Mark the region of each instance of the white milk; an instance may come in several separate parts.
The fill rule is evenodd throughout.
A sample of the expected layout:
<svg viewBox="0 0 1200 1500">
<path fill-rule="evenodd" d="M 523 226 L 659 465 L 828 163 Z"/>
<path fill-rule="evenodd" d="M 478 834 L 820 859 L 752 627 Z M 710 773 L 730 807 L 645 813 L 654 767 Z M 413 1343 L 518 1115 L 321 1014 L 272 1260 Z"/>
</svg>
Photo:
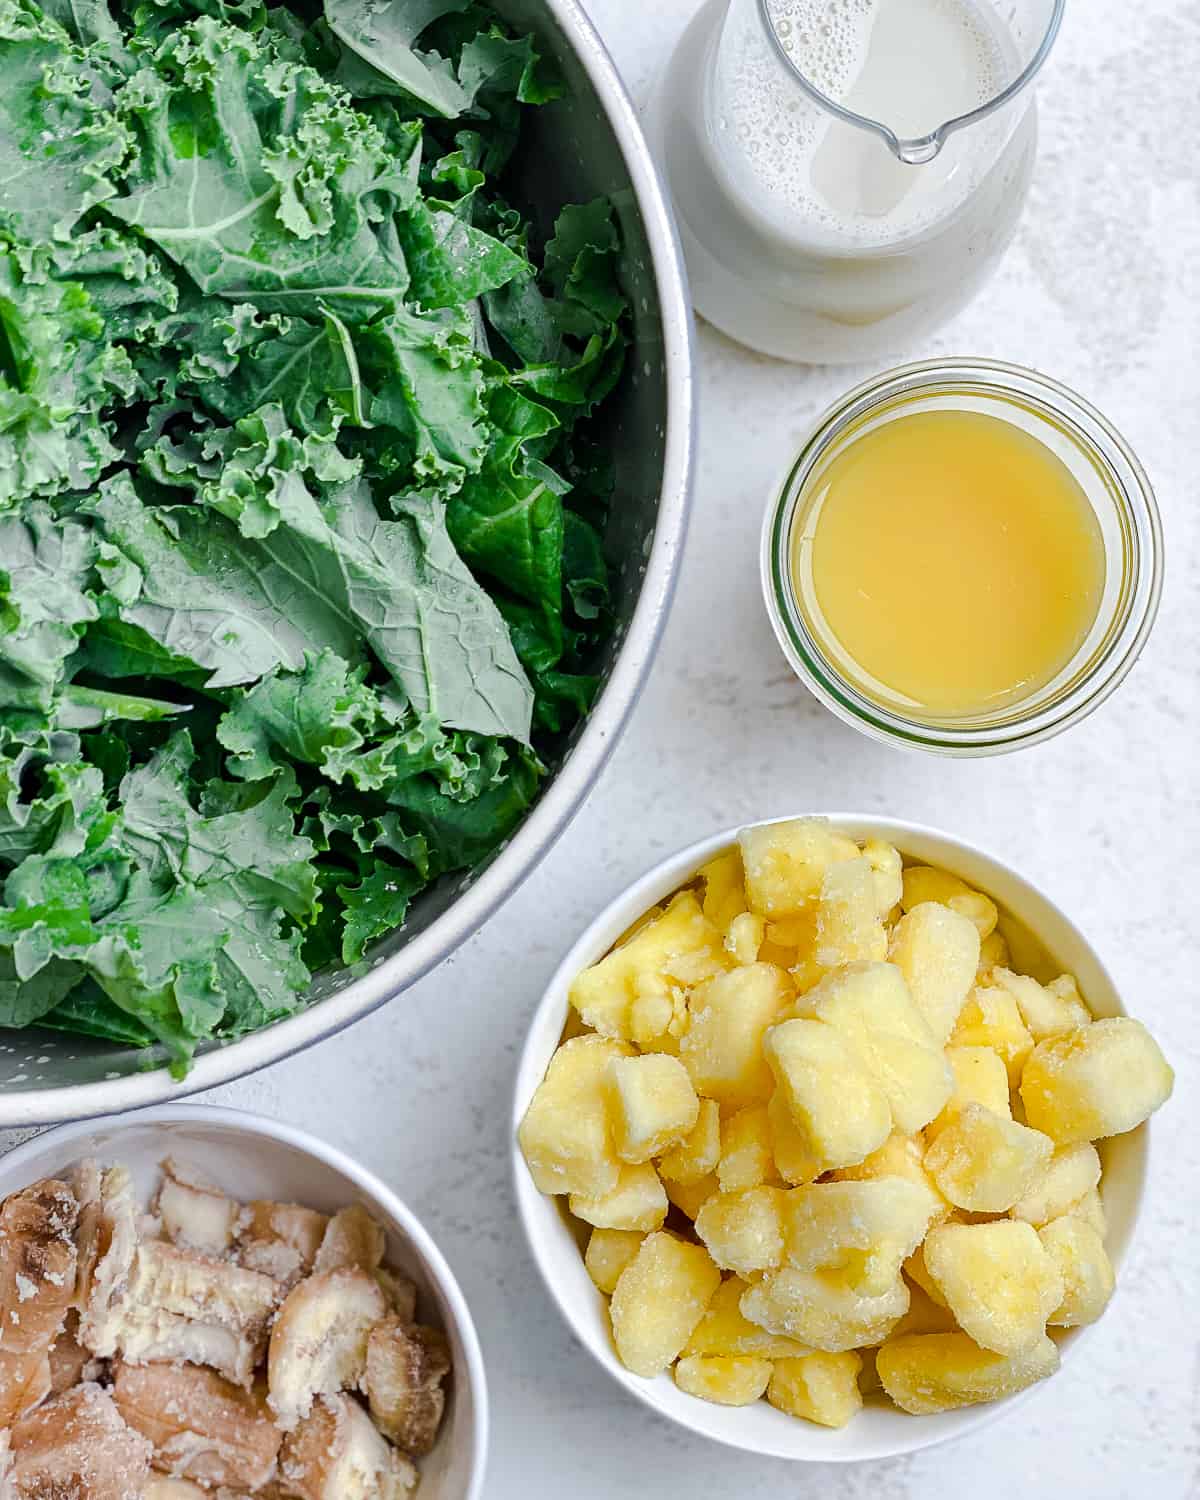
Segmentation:
<svg viewBox="0 0 1200 1500">
<path fill-rule="evenodd" d="M 777 56 L 765 33 L 755 0 L 709 0 L 687 31 L 666 73 L 650 123 L 678 209 L 697 308 L 725 332 L 769 353 L 809 362 L 852 361 L 898 350 L 951 315 L 975 292 L 1011 236 L 1025 195 L 1035 147 L 1036 119 L 1029 97 L 951 135 L 941 152 L 923 166 L 902 163 L 876 134 L 840 120 L 809 97 Z M 1015 49 L 989 0 L 770 0 L 775 32 L 814 86 L 852 110 L 883 122 L 903 138 L 920 136 L 992 99 L 1018 71 Z"/>
</svg>

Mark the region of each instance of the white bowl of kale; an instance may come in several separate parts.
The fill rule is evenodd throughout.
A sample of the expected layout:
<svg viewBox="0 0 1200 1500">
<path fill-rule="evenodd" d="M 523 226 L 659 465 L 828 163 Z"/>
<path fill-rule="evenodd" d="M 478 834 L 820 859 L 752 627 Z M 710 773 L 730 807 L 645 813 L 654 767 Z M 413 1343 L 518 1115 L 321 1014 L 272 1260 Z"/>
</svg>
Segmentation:
<svg viewBox="0 0 1200 1500">
<path fill-rule="evenodd" d="M 659 635 L 685 522 L 691 407 L 686 299 L 671 227 L 627 98 L 575 0 L 513 1 L 501 14 L 472 0 L 336 0 L 265 7 L 254 0 L 11 1 L 0 40 L 0 779 L 0 1126 L 130 1107 L 227 1080 L 328 1035 L 398 992 L 464 940 L 544 853 L 594 779 L 631 708 Z"/>
</svg>

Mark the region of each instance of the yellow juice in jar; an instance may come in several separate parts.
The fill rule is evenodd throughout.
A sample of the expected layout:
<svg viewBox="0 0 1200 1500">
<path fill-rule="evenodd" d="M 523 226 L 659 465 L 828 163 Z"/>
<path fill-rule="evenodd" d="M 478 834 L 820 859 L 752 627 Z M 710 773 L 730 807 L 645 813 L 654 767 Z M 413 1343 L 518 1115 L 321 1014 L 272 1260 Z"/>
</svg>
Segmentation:
<svg viewBox="0 0 1200 1500">
<path fill-rule="evenodd" d="M 943 719 L 993 713 L 1028 697 L 1053 680 L 1077 653 L 1097 617 L 1105 586 L 1105 550 L 1098 519 L 1081 484 L 1050 447 L 1013 421 L 966 409 L 934 409 L 894 417 L 853 438 L 813 478 L 812 497 L 798 514 L 792 549 L 793 586 L 810 630 L 836 669 L 866 696 Z"/>
</svg>

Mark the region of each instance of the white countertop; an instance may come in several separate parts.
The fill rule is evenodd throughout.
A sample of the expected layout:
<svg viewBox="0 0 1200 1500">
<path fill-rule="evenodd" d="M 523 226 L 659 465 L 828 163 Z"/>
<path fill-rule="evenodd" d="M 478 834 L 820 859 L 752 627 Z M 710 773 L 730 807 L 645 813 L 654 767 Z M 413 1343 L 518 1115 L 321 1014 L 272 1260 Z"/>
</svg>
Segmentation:
<svg viewBox="0 0 1200 1500">
<path fill-rule="evenodd" d="M 998 275 L 967 314 L 911 355 L 976 354 L 1028 363 L 1073 385 L 1110 415 L 1142 456 L 1163 506 L 1168 559 L 1162 614 L 1143 659 L 1119 694 L 1083 725 L 1045 746 L 996 760 L 958 763 L 906 756 L 869 742 L 824 713 L 791 676 L 770 635 L 758 594 L 756 540 L 768 486 L 817 412 L 867 370 L 802 370 L 750 355 L 704 326 L 700 330 L 700 460 L 690 543 L 665 647 L 631 727 L 583 812 L 526 886 L 455 958 L 381 1012 L 312 1051 L 205 1097 L 289 1119 L 357 1155 L 411 1203 L 446 1250 L 475 1313 L 491 1378 L 494 1437 L 487 1500 L 743 1500 L 756 1492 L 837 1500 L 915 1500 L 935 1493 L 998 1500 L 1017 1494 L 1111 1500 L 1195 1500 L 1200 1494 L 1200 1145 L 1195 1102 L 1200 1092 L 1200 882 L 1200 142 L 1200 14 L 1194 0 L 1090 0 L 1072 5 L 1042 88 L 1042 152 L 1027 218 Z M 1082 1354 L 1013 1416 L 955 1445 L 876 1466 L 803 1468 L 745 1458 L 672 1429 L 623 1395 L 574 1343 L 542 1290 L 516 1224 L 507 1166 L 511 1075 L 527 1019 L 554 964 L 589 916 L 655 859 L 700 835 L 742 820 L 819 807 L 881 811 L 943 826 L 982 843 L 1047 887 L 1093 939 L 1136 1013 L 1151 1025 L 1178 1072 L 1177 1095 L 1156 1123 L 1153 1170 L 1142 1230 L 1113 1305 Z M 639 101 L 697 0 L 590 0 L 592 13 Z"/>
</svg>

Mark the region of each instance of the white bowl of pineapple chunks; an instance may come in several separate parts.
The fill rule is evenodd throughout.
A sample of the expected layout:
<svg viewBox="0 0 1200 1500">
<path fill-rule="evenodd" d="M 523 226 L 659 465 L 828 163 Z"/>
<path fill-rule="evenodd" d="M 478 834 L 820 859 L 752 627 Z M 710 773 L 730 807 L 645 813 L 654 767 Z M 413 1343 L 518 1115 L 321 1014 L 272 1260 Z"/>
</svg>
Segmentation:
<svg viewBox="0 0 1200 1500">
<path fill-rule="evenodd" d="M 661 863 L 600 915 L 563 960 L 536 1015 L 519 1068 L 513 1121 L 516 1194 L 533 1255 L 552 1296 L 583 1345 L 634 1396 L 691 1431 L 757 1454 L 803 1461 L 868 1461 L 928 1446 L 980 1426 L 1055 1372 L 1106 1308 L 1134 1230 L 1147 1167 L 1147 1118 L 1170 1094 L 1173 1074 L 1147 1031 L 1127 1013 L 1096 951 L 1049 897 L 984 851 L 932 829 L 874 817 L 836 814 L 780 820 L 716 835 Z"/>
<path fill-rule="evenodd" d="M 197 1105 L 169 1105 L 122 1117 L 65 1125 L 33 1139 L 0 1159 L 0 1496 L 65 1494 L 88 1500 L 252 1500 L 481 1500 L 487 1449 L 488 1403 L 482 1358 L 469 1311 L 449 1266 L 415 1216 L 384 1184 L 335 1149 L 289 1126 L 240 1111 Z"/>
</svg>

